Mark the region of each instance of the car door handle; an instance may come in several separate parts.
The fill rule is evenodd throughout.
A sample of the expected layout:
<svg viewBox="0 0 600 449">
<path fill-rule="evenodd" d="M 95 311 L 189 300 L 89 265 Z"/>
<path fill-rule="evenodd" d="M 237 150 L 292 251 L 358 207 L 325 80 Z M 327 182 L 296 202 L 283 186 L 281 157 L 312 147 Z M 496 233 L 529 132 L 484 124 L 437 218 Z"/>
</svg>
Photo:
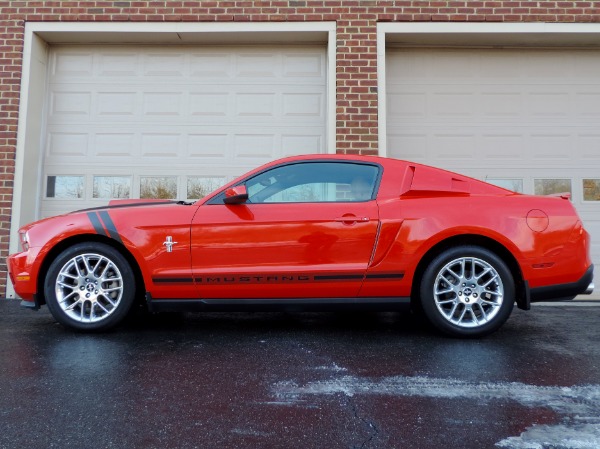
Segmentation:
<svg viewBox="0 0 600 449">
<path fill-rule="evenodd" d="M 369 217 L 358 217 L 352 214 L 348 214 L 341 217 L 335 218 L 334 221 L 336 222 L 340 222 L 349 224 L 359 222 L 368 222 L 370 221 Z"/>
</svg>

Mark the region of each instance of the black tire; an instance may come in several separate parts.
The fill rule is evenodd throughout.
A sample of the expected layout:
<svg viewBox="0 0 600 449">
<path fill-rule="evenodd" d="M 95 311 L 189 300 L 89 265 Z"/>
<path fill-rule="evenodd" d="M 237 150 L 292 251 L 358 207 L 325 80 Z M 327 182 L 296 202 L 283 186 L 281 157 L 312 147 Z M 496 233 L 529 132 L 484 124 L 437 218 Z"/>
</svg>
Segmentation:
<svg viewBox="0 0 600 449">
<path fill-rule="evenodd" d="M 134 302 L 136 289 L 134 275 L 128 262 L 118 250 L 106 244 L 93 242 L 75 244 L 65 250 L 51 263 L 44 281 L 44 292 L 47 305 L 54 318 L 61 324 L 74 329 L 86 331 L 103 331 L 114 327 L 124 319 Z"/>
<path fill-rule="evenodd" d="M 422 309 L 430 323 L 439 330 L 451 336 L 473 338 L 485 336 L 497 330 L 506 322 L 512 311 L 515 300 L 515 289 L 513 277 L 505 262 L 494 253 L 482 247 L 465 245 L 449 249 L 436 256 L 423 273 L 419 290 Z"/>
</svg>

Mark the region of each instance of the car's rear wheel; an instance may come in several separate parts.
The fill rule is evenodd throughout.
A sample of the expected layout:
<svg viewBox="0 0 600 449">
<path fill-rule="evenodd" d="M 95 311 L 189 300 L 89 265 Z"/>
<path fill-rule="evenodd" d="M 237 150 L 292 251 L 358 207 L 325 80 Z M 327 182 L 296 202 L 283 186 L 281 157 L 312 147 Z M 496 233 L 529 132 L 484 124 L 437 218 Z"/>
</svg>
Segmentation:
<svg viewBox="0 0 600 449">
<path fill-rule="evenodd" d="M 135 296 L 135 278 L 129 264 L 120 252 L 108 245 L 102 243 L 91 242 L 77 244 L 65 250 L 53 261 L 48 270 L 44 285 L 44 292 L 48 308 L 57 321 L 66 326 L 81 330 L 106 330 L 116 325 L 124 318 L 131 307 Z"/>
<path fill-rule="evenodd" d="M 420 287 L 421 306 L 428 320 L 437 328 L 447 334 L 462 337 L 481 337 L 497 330 L 508 318 L 513 308 L 515 300 L 515 290 L 513 276 L 504 261 L 492 252 L 482 247 L 465 245 L 452 248 L 443 252 L 433 259 L 423 274 Z"/>
</svg>

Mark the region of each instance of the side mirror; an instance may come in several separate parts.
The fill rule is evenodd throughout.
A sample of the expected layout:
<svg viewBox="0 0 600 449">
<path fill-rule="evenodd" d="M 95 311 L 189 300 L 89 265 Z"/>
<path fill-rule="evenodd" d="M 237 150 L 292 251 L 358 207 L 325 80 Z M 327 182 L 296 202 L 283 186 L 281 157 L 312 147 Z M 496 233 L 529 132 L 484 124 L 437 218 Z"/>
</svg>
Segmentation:
<svg viewBox="0 0 600 449">
<path fill-rule="evenodd" d="M 240 185 L 229 188 L 225 192 L 225 196 L 223 200 L 225 204 L 233 205 L 234 204 L 241 204 L 245 203 L 248 199 L 248 193 L 245 185 Z"/>
</svg>

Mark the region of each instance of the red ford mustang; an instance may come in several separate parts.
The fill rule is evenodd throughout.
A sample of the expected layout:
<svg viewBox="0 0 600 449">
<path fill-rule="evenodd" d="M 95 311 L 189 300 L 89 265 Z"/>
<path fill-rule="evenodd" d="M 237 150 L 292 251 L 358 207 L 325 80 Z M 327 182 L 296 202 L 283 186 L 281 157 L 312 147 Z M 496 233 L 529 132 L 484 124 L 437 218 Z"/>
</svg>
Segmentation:
<svg viewBox="0 0 600 449">
<path fill-rule="evenodd" d="M 385 158 L 338 155 L 311 155 L 282 159 L 259 167 L 195 203 L 120 199 L 103 208 L 85 210 L 43 220 L 23 227 L 19 232 L 23 251 L 8 257 L 9 274 L 23 305 L 34 308 L 46 303 L 57 322 L 81 330 L 105 330 L 120 322 L 136 301 L 143 301 L 150 311 L 174 310 L 327 310 L 357 308 L 392 310 L 409 305 L 420 311 L 441 331 L 456 336 L 475 337 L 495 331 L 508 319 L 514 305 L 527 310 L 533 301 L 567 298 L 592 291 L 593 266 L 589 256 L 589 236 L 567 196 L 543 197 L 519 194 L 457 174 L 419 164 Z"/>
</svg>

